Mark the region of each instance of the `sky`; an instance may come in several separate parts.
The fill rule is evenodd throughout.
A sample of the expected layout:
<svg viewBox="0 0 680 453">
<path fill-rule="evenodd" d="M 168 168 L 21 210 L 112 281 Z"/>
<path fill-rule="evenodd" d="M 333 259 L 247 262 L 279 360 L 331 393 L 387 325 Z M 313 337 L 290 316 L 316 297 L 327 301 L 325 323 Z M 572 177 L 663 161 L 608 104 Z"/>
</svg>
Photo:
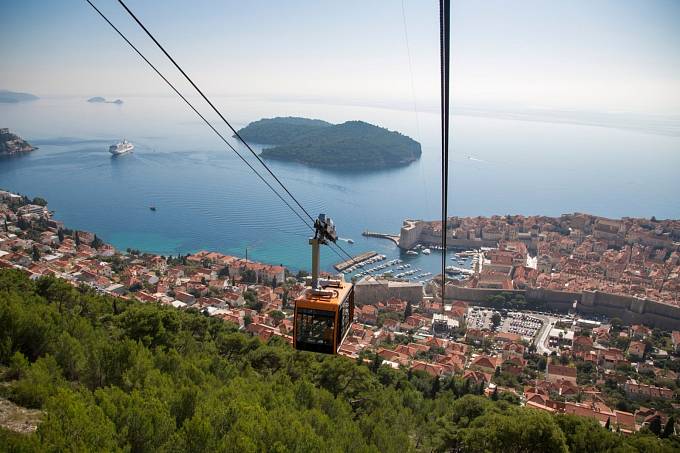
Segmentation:
<svg viewBox="0 0 680 453">
<path fill-rule="evenodd" d="M 439 57 L 438 2 L 430 0 L 247 0 L 127 0 L 131 8 L 208 94 L 347 103 L 385 104 L 423 110 L 436 108 L 439 97 Z M 452 105 L 539 107 L 543 108 L 663 114 L 680 114 L 680 1 L 672 0 L 452 0 Z M 0 59 L 0 89 L 29 92 L 41 96 L 127 96 L 170 95 L 169 91 L 84 0 L 0 0 Z M 95 0 L 98 7 L 174 81 L 182 80 L 114 0 Z"/>
</svg>

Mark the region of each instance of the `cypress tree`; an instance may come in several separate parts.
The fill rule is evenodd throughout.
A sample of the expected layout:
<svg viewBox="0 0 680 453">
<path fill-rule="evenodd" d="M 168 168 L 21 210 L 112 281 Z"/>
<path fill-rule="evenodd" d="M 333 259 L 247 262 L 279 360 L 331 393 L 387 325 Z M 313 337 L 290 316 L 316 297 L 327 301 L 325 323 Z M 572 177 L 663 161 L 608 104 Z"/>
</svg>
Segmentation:
<svg viewBox="0 0 680 453">
<path fill-rule="evenodd" d="M 661 435 L 662 438 L 667 438 L 674 434 L 675 428 L 675 421 L 673 416 L 670 416 L 667 422 Z"/>
<path fill-rule="evenodd" d="M 659 436 L 661 433 L 662 428 L 661 423 L 661 419 L 659 416 L 655 416 L 650 423 L 649 426 L 650 431 L 656 435 Z"/>
<path fill-rule="evenodd" d="M 409 301 L 405 307 L 404 316 L 405 319 L 412 315 L 412 311 L 413 311 L 411 302 Z"/>
</svg>

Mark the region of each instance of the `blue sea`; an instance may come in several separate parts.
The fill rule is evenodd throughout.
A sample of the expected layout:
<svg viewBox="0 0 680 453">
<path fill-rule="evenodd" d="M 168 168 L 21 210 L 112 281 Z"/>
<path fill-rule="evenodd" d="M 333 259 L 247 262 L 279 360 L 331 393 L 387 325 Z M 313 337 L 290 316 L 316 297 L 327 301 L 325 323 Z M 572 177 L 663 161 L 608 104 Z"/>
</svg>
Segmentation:
<svg viewBox="0 0 680 453">
<path fill-rule="evenodd" d="M 70 227 L 94 232 L 119 249 L 133 248 L 166 255 L 209 249 L 250 258 L 296 269 L 309 269 L 308 229 L 229 149 L 175 97 L 127 97 L 122 105 L 86 103 L 85 98 L 46 98 L 26 103 L 0 105 L 0 127 L 8 127 L 40 149 L 27 155 L 0 159 L 0 188 L 47 199 L 56 217 Z M 606 216 L 680 218 L 680 141 L 677 118 L 658 130 L 641 121 L 602 122 L 589 116 L 518 115 L 462 110 L 452 117 L 452 147 L 449 213 L 454 215 L 531 214 L 557 215 L 577 211 Z M 370 249 L 397 258 L 401 253 L 390 241 L 361 237 L 362 230 L 397 233 L 404 218 L 436 219 L 440 214 L 439 113 L 369 106 L 279 101 L 248 98 L 217 98 L 217 104 L 237 128 L 263 117 L 302 116 L 336 122 L 359 119 L 407 134 L 422 143 L 423 155 L 419 161 L 406 167 L 376 171 L 329 171 L 281 162 L 269 162 L 272 169 L 313 216 L 323 211 L 334 219 L 341 237 L 355 242 L 340 244 L 353 255 Z M 438 251 L 429 256 L 400 256 L 425 271 L 436 272 L 440 262 Z M 136 145 L 134 153 L 112 158 L 107 147 L 125 137 Z M 321 260 L 327 270 L 341 258 L 326 249 Z M 230 137 L 228 129 L 215 122 L 218 128 Z"/>
</svg>

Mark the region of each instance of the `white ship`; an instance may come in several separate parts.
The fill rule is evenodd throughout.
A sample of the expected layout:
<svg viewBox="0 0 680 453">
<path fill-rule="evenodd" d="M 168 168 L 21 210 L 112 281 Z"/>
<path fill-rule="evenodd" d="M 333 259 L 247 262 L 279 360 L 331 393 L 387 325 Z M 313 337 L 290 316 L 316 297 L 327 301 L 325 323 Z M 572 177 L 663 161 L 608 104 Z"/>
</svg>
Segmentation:
<svg viewBox="0 0 680 453">
<path fill-rule="evenodd" d="M 429 255 L 431 254 L 431 250 L 428 248 L 426 248 L 422 250 L 422 253 L 425 255 Z"/>
<path fill-rule="evenodd" d="M 134 145 L 123 138 L 123 141 L 109 147 L 109 152 L 115 156 L 124 154 L 130 152 L 134 149 Z"/>
</svg>

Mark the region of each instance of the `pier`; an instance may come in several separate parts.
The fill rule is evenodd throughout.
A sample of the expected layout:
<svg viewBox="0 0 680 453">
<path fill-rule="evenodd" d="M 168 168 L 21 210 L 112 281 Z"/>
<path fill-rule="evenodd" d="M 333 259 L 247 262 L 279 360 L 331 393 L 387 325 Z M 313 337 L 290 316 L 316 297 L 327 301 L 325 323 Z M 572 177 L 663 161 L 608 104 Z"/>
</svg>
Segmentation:
<svg viewBox="0 0 680 453">
<path fill-rule="evenodd" d="M 387 239 L 393 241 L 398 247 L 399 245 L 400 235 L 396 235 L 387 233 L 383 233 L 373 232 L 367 230 L 362 233 L 363 236 L 367 237 L 371 237 Z"/>
<path fill-rule="evenodd" d="M 369 251 L 371 252 L 366 252 L 356 256 L 351 259 L 346 260 L 336 264 L 334 266 L 335 269 L 340 272 L 344 272 L 348 268 L 359 263 L 367 260 L 377 255 L 377 252 L 373 251 Z"/>
</svg>

